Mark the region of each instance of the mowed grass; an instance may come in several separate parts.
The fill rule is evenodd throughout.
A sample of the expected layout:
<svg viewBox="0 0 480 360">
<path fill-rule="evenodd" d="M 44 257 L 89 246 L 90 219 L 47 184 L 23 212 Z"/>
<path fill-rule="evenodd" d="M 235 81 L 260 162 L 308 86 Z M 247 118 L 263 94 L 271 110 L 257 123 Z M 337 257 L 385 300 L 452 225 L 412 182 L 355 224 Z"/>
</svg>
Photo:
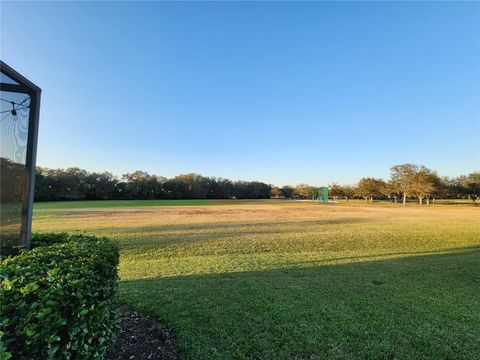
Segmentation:
<svg viewBox="0 0 480 360">
<path fill-rule="evenodd" d="M 167 326 L 175 330 L 184 359 L 479 359 L 480 348 L 480 209 L 473 206 L 401 206 L 359 203 L 331 205 L 259 202 L 234 206 L 173 206 L 130 208 L 51 209 L 35 210 L 34 231 L 83 231 L 116 239 L 121 247 L 120 280 L 120 301 L 127 306 L 161 317 Z"/>
<path fill-rule="evenodd" d="M 97 201 L 93 200 L 77 201 L 64 201 L 42 202 L 38 202 L 33 205 L 36 210 L 51 209 L 78 209 L 101 208 L 135 207 L 164 206 L 207 206 L 230 205 L 238 205 L 255 203 L 279 203 L 279 200 L 253 200 L 233 199 L 225 200 L 207 199 L 203 200 L 195 199 L 189 200 L 111 200 Z"/>
</svg>

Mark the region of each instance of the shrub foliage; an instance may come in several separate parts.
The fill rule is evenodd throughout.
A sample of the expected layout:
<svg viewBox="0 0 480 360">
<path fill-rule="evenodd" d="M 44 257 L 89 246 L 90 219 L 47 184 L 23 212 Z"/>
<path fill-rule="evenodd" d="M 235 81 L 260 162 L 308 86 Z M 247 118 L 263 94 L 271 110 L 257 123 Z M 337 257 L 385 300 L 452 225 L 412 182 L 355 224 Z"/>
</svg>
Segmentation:
<svg viewBox="0 0 480 360">
<path fill-rule="evenodd" d="M 97 359 L 102 358 L 107 348 L 114 340 L 117 327 L 115 299 L 118 261 L 119 257 L 117 246 L 108 239 L 82 235 L 52 234 L 41 234 L 33 236 L 32 243 L 33 250 L 2 260 L 0 275 L 2 283 L 0 289 L 0 319 L 2 329 L 0 343 L 0 359 L 4 360 L 12 356 L 16 359 Z"/>
</svg>

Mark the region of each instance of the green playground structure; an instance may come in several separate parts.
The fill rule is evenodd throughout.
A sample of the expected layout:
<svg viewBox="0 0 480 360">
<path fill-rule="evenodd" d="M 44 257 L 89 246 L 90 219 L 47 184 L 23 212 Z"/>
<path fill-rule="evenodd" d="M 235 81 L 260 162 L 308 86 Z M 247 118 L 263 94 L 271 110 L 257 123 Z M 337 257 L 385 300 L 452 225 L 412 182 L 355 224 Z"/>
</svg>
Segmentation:
<svg viewBox="0 0 480 360">
<path fill-rule="evenodd" d="M 328 193 L 328 187 L 320 187 L 318 190 L 318 199 L 320 203 L 328 203 L 329 196 Z"/>
</svg>

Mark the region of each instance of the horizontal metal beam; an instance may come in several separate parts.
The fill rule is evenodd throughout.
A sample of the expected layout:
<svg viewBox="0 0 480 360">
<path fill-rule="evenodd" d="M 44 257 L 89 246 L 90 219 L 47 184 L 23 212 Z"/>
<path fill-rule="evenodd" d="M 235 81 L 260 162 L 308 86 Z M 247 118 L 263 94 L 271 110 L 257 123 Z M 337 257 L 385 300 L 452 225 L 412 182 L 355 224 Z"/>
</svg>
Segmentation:
<svg viewBox="0 0 480 360">
<path fill-rule="evenodd" d="M 0 83 L 0 91 L 10 92 L 19 93 L 24 93 L 29 94 L 31 95 L 35 93 L 35 91 L 25 86 L 12 84 L 8 83 Z"/>
<path fill-rule="evenodd" d="M 37 93 L 41 92 L 41 89 L 36 85 L 2 61 L 0 59 L 0 71 L 16 82 L 22 86 L 26 87 L 28 89 L 32 89 L 27 93 L 37 92 Z M 10 91 L 5 89 L 3 89 L 3 86 L 8 84 L 2 83 L 2 90 L 5 91 Z M 8 85 L 12 85 L 14 84 L 10 84 Z"/>
</svg>

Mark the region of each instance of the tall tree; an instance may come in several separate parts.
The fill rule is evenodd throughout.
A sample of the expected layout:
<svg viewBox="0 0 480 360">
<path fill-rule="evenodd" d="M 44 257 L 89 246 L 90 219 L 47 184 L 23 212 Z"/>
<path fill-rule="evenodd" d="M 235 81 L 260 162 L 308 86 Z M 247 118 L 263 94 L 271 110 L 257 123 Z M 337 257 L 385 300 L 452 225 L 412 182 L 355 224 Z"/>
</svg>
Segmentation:
<svg viewBox="0 0 480 360">
<path fill-rule="evenodd" d="M 357 194 L 362 197 L 367 201 L 368 199 L 372 203 L 374 198 L 382 195 L 384 191 L 385 183 L 382 179 L 368 178 L 362 178 L 359 182 L 357 186 Z"/>
<path fill-rule="evenodd" d="M 396 165 L 391 168 L 391 183 L 395 192 L 401 193 L 403 196 L 403 204 L 405 207 L 406 203 L 407 197 L 414 195 L 415 181 L 416 175 L 419 169 L 417 165 L 411 164 L 403 164 L 401 165 Z"/>
<path fill-rule="evenodd" d="M 117 179 L 109 172 L 95 173 L 88 173 L 86 177 L 85 184 L 85 195 L 87 199 L 102 200 L 111 199 L 117 183 Z"/>
<path fill-rule="evenodd" d="M 441 197 L 446 197 L 448 193 L 448 182 L 446 178 L 442 178 L 434 171 L 433 170 L 430 174 L 430 181 L 433 186 L 433 189 L 427 195 L 426 199 L 427 205 L 430 205 L 430 200 L 432 199 L 435 203 L 435 199 Z"/>
<path fill-rule="evenodd" d="M 349 199 L 349 198 L 353 198 L 355 196 L 355 192 L 356 190 L 354 186 L 348 185 L 342 186 L 344 195 L 346 201 L 350 200 Z"/>
<path fill-rule="evenodd" d="M 413 193 L 418 199 L 421 206 L 423 202 L 423 198 L 429 198 L 435 189 L 434 179 L 435 175 L 426 167 L 422 166 L 418 170 L 415 175 L 413 185 Z"/>
<path fill-rule="evenodd" d="M 277 187 L 272 187 L 270 192 L 270 196 L 273 198 L 277 198 L 284 197 L 284 195 L 281 189 Z"/>
<path fill-rule="evenodd" d="M 329 185 L 329 192 L 330 196 L 332 196 L 334 201 L 338 200 L 337 199 L 337 197 L 344 197 L 345 195 L 344 187 L 336 183 L 333 183 Z"/>
<path fill-rule="evenodd" d="M 142 171 L 135 171 L 135 172 L 122 175 L 122 179 L 125 183 L 125 191 L 124 195 L 131 199 L 151 199 L 155 198 L 156 177 L 146 172 Z"/>
<path fill-rule="evenodd" d="M 465 176 L 461 176 L 456 179 L 457 186 L 461 194 L 470 198 L 476 206 L 476 201 L 480 195 L 480 172 L 474 172 Z"/>
<path fill-rule="evenodd" d="M 390 181 L 389 181 L 385 183 L 385 185 L 382 190 L 382 194 L 388 198 L 391 199 L 393 199 L 394 203 L 397 204 L 397 201 L 401 194 L 396 187 L 395 184 Z"/>
<path fill-rule="evenodd" d="M 294 193 L 294 188 L 291 186 L 290 186 L 286 185 L 288 186 L 283 186 L 281 189 L 282 192 L 286 199 L 291 198 L 293 198 L 292 197 Z"/>
<path fill-rule="evenodd" d="M 316 192 L 316 188 L 306 184 L 300 184 L 295 187 L 294 191 L 294 195 L 301 198 L 306 199 L 312 199 L 312 197 L 314 197 Z"/>
</svg>

